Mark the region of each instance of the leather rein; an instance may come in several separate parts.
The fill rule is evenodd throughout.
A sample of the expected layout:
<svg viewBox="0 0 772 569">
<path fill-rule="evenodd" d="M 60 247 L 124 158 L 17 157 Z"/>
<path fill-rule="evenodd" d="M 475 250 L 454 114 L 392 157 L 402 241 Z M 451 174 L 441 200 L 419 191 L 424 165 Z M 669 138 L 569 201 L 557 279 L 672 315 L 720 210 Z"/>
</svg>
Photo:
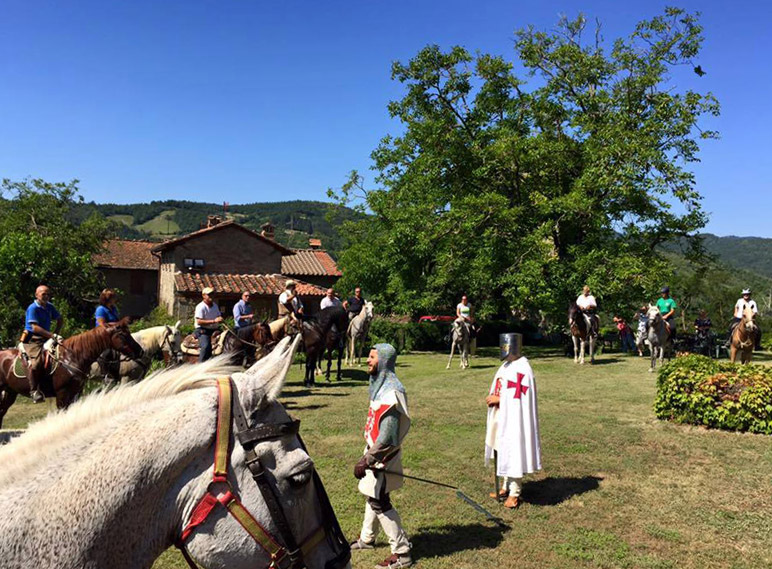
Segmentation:
<svg viewBox="0 0 772 569">
<path fill-rule="evenodd" d="M 300 569 L 305 567 L 303 556 L 308 554 L 325 539 L 326 533 L 323 524 L 313 532 L 298 546 L 289 526 L 287 519 L 276 492 L 266 477 L 266 472 L 254 450 L 259 442 L 298 434 L 300 420 L 292 420 L 280 423 L 249 426 L 230 377 L 217 378 L 218 400 L 213 476 L 212 482 L 194 509 L 176 544 L 191 569 L 199 569 L 186 549 L 185 542 L 198 527 L 202 525 L 219 504 L 225 508 L 254 540 L 270 555 L 271 561 L 267 569 Z M 246 464 L 261 493 L 272 519 L 277 526 L 281 542 L 258 522 L 234 493 L 228 478 L 228 467 L 230 455 L 230 436 L 232 418 L 237 429 L 235 435 L 244 450 Z M 213 491 L 217 483 L 226 484 L 227 490 L 224 494 Z"/>
</svg>

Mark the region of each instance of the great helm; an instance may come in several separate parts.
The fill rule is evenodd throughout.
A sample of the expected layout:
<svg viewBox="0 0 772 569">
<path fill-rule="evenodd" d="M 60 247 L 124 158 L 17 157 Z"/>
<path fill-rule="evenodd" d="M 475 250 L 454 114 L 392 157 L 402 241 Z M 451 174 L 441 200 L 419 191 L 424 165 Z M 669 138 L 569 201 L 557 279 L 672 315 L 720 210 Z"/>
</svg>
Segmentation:
<svg viewBox="0 0 772 569">
<path fill-rule="evenodd" d="M 510 356 L 520 357 L 522 345 L 523 335 L 519 333 L 504 333 L 499 335 L 500 359 L 502 360 L 506 359 Z"/>
</svg>

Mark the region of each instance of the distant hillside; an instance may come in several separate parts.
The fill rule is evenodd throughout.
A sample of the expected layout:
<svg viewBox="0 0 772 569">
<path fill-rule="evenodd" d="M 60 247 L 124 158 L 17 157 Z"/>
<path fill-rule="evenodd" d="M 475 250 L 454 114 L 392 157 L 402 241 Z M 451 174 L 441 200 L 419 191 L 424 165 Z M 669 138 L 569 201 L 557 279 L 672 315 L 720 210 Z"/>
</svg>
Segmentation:
<svg viewBox="0 0 772 569">
<path fill-rule="evenodd" d="M 772 279 L 772 239 L 756 237 L 741 237 L 731 236 L 721 237 L 710 234 L 705 234 L 704 245 L 708 251 L 718 256 L 723 263 L 734 268 L 747 270 Z"/>
<path fill-rule="evenodd" d="M 359 213 L 323 201 L 295 201 L 228 205 L 227 217 L 258 231 L 263 223 L 270 222 L 276 226 L 276 240 L 294 249 L 308 247 L 308 239 L 312 237 L 321 239 L 323 248 L 335 253 L 343 246 L 343 239 L 337 230 L 343 222 L 361 217 Z M 97 204 L 93 202 L 78 205 L 74 216 L 81 220 L 96 212 L 115 222 L 116 235 L 124 238 L 162 240 L 196 231 L 209 215 L 223 215 L 223 204 L 170 200 L 140 204 Z M 327 218 L 331 209 L 334 213 L 334 224 L 330 223 Z"/>
</svg>

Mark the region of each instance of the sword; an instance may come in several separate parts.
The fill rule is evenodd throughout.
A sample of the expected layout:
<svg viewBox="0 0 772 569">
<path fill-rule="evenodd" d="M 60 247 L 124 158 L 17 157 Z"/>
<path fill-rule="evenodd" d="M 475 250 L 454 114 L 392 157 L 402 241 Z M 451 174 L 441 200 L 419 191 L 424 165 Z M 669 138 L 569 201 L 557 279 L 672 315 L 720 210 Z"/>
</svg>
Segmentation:
<svg viewBox="0 0 772 569">
<path fill-rule="evenodd" d="M 509 530 L 510 526 L 504 522 L 501 518 L 495 516 L 481 505 L 470 498 L 457 487 L 447 484 L 427 479 L 409 475 L 384 469 L 371 469 L 375 472 L 382 472 L 425 483 L 455 490 L 456 496 L 484 515 L 498 526 Z"/>
</svg>

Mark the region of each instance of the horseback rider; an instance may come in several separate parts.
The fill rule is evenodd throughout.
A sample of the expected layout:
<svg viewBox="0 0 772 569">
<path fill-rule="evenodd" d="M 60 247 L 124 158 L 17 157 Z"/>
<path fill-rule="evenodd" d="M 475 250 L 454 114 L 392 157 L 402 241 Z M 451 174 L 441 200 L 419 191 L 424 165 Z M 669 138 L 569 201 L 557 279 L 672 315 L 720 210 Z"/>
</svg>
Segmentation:
<svg viewBox="0 0 772 569">
<path fill-rule="evenodd" d="M 755 300 L 751 299 L 751 289 L 746 288 L 742 290 L 742 296 L 736 303 L 734 311 L 734 316 L 730 324 L 729 331 L 729 337 L 730 341 L 734 330 L 742 320 L 744 311 L 748 307 L 755 317 L 758 313 L 758 308 Z M 757 327 L 758 331 L 755 340 L 755 349 L 760 349 L 761 331 Z"/>
<path fill-rule="evenodd" d="M 657 301 L 657 307 L 665 323 L 668 330 L 670 341 L 675 340 L 676 334 L 675 312 L 677 308 L 677 305 L 674 299 L 670 297 L 670 291 L 669 286 L 664 286 L 661 290 L 661 297 Z"/>
<path fill-rule="evenodd" d="M 57 345 L 63 339 L 58 335 L 63 323 L 63 318 L 54 306 L 49 302 L 50 290 L 46 285 L 39 285 L 35 292 L 35 299 L 27 309 L 25 317 L 25 328 L 22 334 L 20 345 L 20 352 L 27 361 L 27 375 L 32 401 L 36 403 L 44 402 L 45 398 L 39 387 L 39 380 L 44 373 L 43 358 L 44 344 L 48 344 L 49 339 L 52 347 Z M 50 330 L 52 321 L 57 321 L 53 334 Z"/>
<path fill-rule="evenodd" d="M 95 323 L 95 328 L 106 325 L 107 323 L 118 322 L 120 318 L 116 303 L 117 296 L 114 290 L 106 288 L 101 292 L 98 305 L 94 313 Z M 118 377 L 117 369 L 110 369 L 110 364 L 118 364 L 118 360 L 114 360 L 112 349 L 106 349 L 98 358 L 98 362 L 101 375 L 105 377 Z"/>
<path fill-rule="evenodd" d="M 358 490 L 367 497 L 364 520 L 359 538 L 350 544 L 352 551 L 373 549 L 379 525 L 388 538 L 392 555 L 375 567 L 393 569 L 410 567 L 413 563 L 411 555 L 411 545 L 402 526 L 400 516 L 392 504 L 389 494 L 403 485 L 401 457 L 401 444 L 409 429 L 410 425 L 405 388 L 396 376 L 395 367 L 397 354 L 395 348 L 389 344 L 377 344 L 372 349 L 367 360 L 370 377 L 370 404 L 364 433 L 366 442 L 365 454 L 354 467 L 354 476 L 360 480 Z M 383 473 L 384 468 L 395 474 Z"/>
<path fill-rule="evenodd" d="M 349 321 L 353 320 L 362 310 L 366 301 L 363 297 L 361 288 L 357 286 L 354 292 L 354 296 L 348 298 L 348 300 L 343 302 L 343 307 L 347 310 Z"/>
<path fill-rule="evenodd" d="M 596 313 L 597 307 L 597 303 L 595 297 L 590 293 L 590 289 L 588 285 L 584 285 L 582 291 L 576 301 L 576 304 L 589 322 L 591 329 L 597 332 L 599 327 L 599 319 Z"/>
<path fill-rule="evenodd" d="M 304 307 L 296 290 L 297 286 L 294 280 L 288 279 L 285 285 L 285 291 L 280 294 L 278 301 L 278 318 L 289 316 L 292 323 L 296 326 L 300 326 L 300 322 L 304 317 Z"/>
<path fill-rule="evenodd" d="M 251 295 L 249 291 L 243 291 L 240 299 L 234 306 L 233 310 L 234 326 L 236 329 L 248 326 L 252 324 L 254 319 L 254 312 L 250 302 Z"/>
<path fill-rule="evenodd" d="M 460 302 L 456 308 L 456 321 L 466 324 L 470 335 L 470 339 L 475 337 L 475 333 L 473 309 L 472 305 L 469 303 L 467 295 L 463 295 Z"/>
<path fill-rule="evenodd" d="M 321 310 L 332 307 L 337 306 L 342 306 L 342 302 L 340 300 L 335 294 L 334 288 L 328 288 L 325 297 L 321 300 L 320 305 Z"/>
<path fill-rule="evenodd" d="M 195 307 L 195 321 L 196 327 L 193 336 L 199 340 L 199 349 L 198 362 L 201 363 L 209 359 L 212 354 L 212 335 L 220 329 L 220 324 L 223 320 L 218 306 L 213 299 L 214 290 L 210 287 L 205 287 L 202 291 L 202 301 Z"/>
</svg>

